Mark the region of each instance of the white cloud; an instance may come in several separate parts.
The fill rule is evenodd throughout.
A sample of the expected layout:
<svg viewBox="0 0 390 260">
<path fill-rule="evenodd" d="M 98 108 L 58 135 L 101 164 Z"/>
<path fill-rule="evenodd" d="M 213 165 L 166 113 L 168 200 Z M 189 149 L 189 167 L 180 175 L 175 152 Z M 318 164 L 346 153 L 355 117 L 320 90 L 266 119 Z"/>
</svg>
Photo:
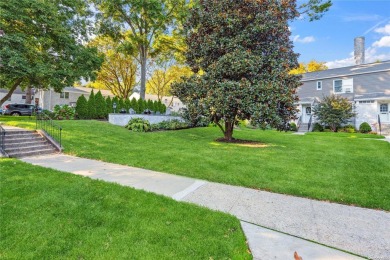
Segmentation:
<svg viewBox="0 0 390 260">
<path fill-rule="evenodd" d="M 375 47 L 390 47 L 390 36 L 386 36 L 382 37 L 379 41 L 374 42 L 373 45 Z"/>
<path fill-rule="evenodd" d="M 387 35 L 390 35 L 390 23 L 386 25 L 383 27 L 377 28 L 376 27 L 375 32 Z"/>
<path fill-rule="evenodd" d="M 374 47 L 370 47 L 365 50 L 365 63 L 371 63 L 375 62 L 379 60 L 381 61 L 390 60 L 390 53 L 378 53 L 378 48 Z M 342 67 L 351 66 L 355 65 L 354 52 L 351 52 L 348 58 L 326 62 L 326 65 L 329 69 Z"/>
<path fill-rule="evenodd" d="M 381 50 L 381 48 L 386 47 L 390 47 L 390 23 L 389 23 L 383 27 L 377 27 L 378 25 L 370 29 L 370 31 L 374 30 L 375 32 L 381 34 L 385 34 L 377 41 L 376 41 L 369 47 L 365 51 L 365 63 L 370 63 L 375 62 L 379 60 L 381 61 L 390 60 L 390 52 Z M 351 52 L 348 58 L 337 60 L 327 62 L 326 65 L 330 68 L 335 68 L 355 65 L 354 54 L 355 53 Z"/>
<path fill-rule="evenodd" d="M 310 43 L 315 41 L 315 38 L 313 36 L 309 36 L 302 38 L 300 38 L 300 35 L 295 35 L 297 36 L 294 36 L 292 40 L 294 41 L 292 42 L 306 43 Z"/>
</svg>

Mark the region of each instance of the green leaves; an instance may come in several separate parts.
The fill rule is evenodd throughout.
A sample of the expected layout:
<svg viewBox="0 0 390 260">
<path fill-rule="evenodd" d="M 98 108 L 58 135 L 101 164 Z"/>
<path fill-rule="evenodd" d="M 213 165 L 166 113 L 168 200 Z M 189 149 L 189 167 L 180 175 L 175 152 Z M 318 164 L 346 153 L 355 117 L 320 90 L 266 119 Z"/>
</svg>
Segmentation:
<svg viewBox="0 0 390 260">
<path fill-rule="evenodd" d="M 190 77 L 185 82 L 174 84 L 172 88 L 173 94 L 177 96 L 188 106 L 190 111 L 201 111 L 204 116 L 209 116 L 222 130 L 226 139 L 230 140 L 232 136 L 232 125 L 239 120 L 249 119 L 259 124 L 265 124 L 282 130 L 286 128 L 288 121 L 295 117 L 296 111 L 294 103 L 297 99 L 295 95 L 296 89 L 300 84 L 300 76 L 288 75 L 289 71 L 298 65 L 297 56 L 292 49 L 292 43 L 289 38 L 288 21 L 298 16 L 294 1 L 285 2 L 275 1 L 238 1 L 222 0 L 224 1 L 199 1 L 199 5 L 193 8 L 184 29 L 187 36 L 186 40 L 188 47 L 186 54 L 187 63 L 195 73 L 202 70 L 203 74 Z"/>
<path fill-rule="evenodd" d="M 325 96 L 313 109 L 314 114 L 316 117 L 322 124 L 330 126 L 332 131 L 336 132 L 338 127 L 339 127 L 343 124 L 347 123 L 350 118 L 356 115 L 353 111 L 354 106 L 348 99 L 337 95 L 331 95 L 329 96 Z"/>
<path fill-rule="evenodd" d="M 94 78 L 94 72 L 100 65 L 102 61 L 95 48 L 87 48 L 81 43 L 87 38 L 89 25 L 88 17 L 90 13 L 87 3 L 82 0 L 73 0 L 63 1 L 59 0 L 49 1 L 27 0 L 11 0 L 0 2 L 0 27 L 4 32 L 4 36 L 0 37 L 0 60 L 2 67 L 0 74 L 0 84 L 4 87 L 10 89 L 14 82 L 21 81 L 22 86 L 30 85 L 43 88 L 53 87 L 56 91 L 60 91 L 66 86 L 71 85 L 81 77 L 88 78 Z"/>
<path fill-rule="evenodd" d="M 176 35 L 180 27 L 181 22 L 187 14 L 187 4 L 185 0 L 92 0 L 96 5 L 100 12 L 97 16 L 99 24 L 100 33 L 111 36 L 114 40 L 119 40 L 126 43 L 123 46 L 127 53 L 136 54 L 136 58 L 140 65 L 141 71 L 141 81 L 140 92 L 141 98 L 145 99 L 146 69 L 147 59 L 151 56 L 155 56 L 162 52 L 167 51 L 167 49 L 180 48 L 180 46 L 174 46 L 167 36 Z M 121 37 L 126 31 L 130 31 L 128 39 Z"/>
</svg>

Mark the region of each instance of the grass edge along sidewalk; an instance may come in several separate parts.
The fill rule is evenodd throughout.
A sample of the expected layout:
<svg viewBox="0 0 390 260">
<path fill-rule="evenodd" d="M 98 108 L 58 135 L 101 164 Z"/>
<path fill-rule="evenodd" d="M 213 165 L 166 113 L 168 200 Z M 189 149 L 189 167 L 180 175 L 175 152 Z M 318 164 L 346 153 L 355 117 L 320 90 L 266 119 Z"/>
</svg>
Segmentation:
<svg viewBox="0 0 390 260">
<path fill-rule="evenodd" d="M 1 258 L 55 258 L 59 257 L 72 258 L 124 258 L 128 257 L 150 259 L 170 259 L 174 258 L 215 259 L 229 258 L 240 259 L 251 259 L 239 221 L 233 216 L 180 202 L 161 196 L 110 183 L 95 180 L 24 163 L 14 159 L 0 159 L 0 175 L 2 187 L 0 191 L 0 206 L 2 222 L 0 236 Z"/>
<path fill-rule="evenodd" d="M 65 153 L 82 157 L 169 173 L 216 182 L 264 190 L 273 192 L 370 208 L 390 210 L 390 187 L 385 184 L 390 182 L 388 155 L 390 151 L 390 143 L 376 139 L 384 137 L 371 135 L 340 133 L 309 133 L 303 136 L 294 135 L 290 133 L 246 129 L 236 130 L 236 138 L 259 141 L 264 143 L 263 147 L 256 148 L 216 142 L 214 140 L 221 136 L 217 128 L 198 128 L 185 130 L 147 133 L 133 133 L 121 127 L 111 125 L 106 122 L 81 121 L 61 121 L 64 131 Z M 3 116 L 0 120 L 11 125 L 33 127 L 33 123 L 25 119 L 17 119 Z"/>
</svg>

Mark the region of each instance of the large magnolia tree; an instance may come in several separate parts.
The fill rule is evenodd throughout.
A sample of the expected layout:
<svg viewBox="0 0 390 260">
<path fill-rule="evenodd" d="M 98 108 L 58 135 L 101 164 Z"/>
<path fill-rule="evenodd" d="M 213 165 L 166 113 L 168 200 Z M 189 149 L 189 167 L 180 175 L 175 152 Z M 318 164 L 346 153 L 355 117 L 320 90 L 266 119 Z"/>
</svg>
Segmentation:
<svg viewBox="0 0 390 260">
<path fill-rule="evenodd" d="M 299 15 L 294 1 L 220 0 L 200 0 L 198 5 L 192 9 L 185 27 L 187 46 L 186 60 L 193 72 L 203 71 L 202 75 L 196 74 L 181 83 L 172 85 L 172 93 L 177 96 L 193 110 L 201 111 L 215 122 L 223 132 L 225 140 L 229 141 L 233 139 L 233 127 L 240 120 L 249 119 L 262 125 L 266 124 L 281 130 L 286 129 L 288 121 L 295 117 L 296 111 L 294 104 L 297 100 L 296 90 L 299 85 L 300 76 L 288 74 L 290 70 L 298 66 L 297 55 L 292 51 L 293 45 L 289 38 L 288 22 Z"/>
<path fill-rule="evenodd" d="M 59 92 L 66 86 L 70 86 L 81 77 L 89 78 L 95 75 L 94 71 L 100 67 L 102 60 L 98 55 L 96 48 L 88 48 L 83 44 L 88 36 L 89 13 L 89 5 L 83 0 L 70 0 L 66 1 L 60 0 L 7 0 L 0 3 L 0 87 L 9 90 L 8 94 L 0 100 L 0 105 L 6 101 L 17 87 L 33 86 L 37 88 L 46 88 L 50 87 Z"/>
</svg>

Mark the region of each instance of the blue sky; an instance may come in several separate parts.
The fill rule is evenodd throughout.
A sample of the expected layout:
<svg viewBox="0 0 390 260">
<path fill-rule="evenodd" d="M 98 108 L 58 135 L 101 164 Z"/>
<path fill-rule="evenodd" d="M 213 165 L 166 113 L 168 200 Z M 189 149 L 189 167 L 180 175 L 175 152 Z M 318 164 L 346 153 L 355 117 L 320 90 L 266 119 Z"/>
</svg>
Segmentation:
<svg viewBox="0 0 390 260">
<path fill-rule="evenodd" d="M 360 36 L 365 36 L 365 49 L 366 63 L 373 62 L 377 60 L 390 60 L 390 0 L 333 0 L 333 5 L 321 20 L 310 22 L 305 18 L 296 20 L 290 24 L 291 38 L 294 42 L 294 50 L 300 54 L 299 62 L 307 62 L 313 59 L 326 62 L 329 68 L 333 68 L 354 65 L 353 53 L 354 43 L 354 38 Z"/>
</svg>

